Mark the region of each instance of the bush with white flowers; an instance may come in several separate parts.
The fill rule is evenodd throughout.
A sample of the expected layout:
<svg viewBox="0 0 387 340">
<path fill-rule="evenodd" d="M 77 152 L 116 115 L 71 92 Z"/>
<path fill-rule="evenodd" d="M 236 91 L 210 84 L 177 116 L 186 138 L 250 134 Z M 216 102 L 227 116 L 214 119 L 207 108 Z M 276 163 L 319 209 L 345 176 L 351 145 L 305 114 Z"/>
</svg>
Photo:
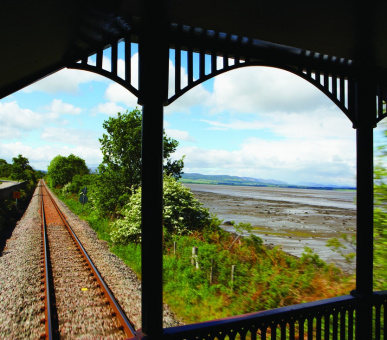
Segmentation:
<svg viewBox="0 0 387 340">
<path fill-rule="evenodd" d="M 175 178 L 165 175 L 163 187 L 163 201 L 164 237 L 167 238 L 173 234 L 182 235 L 188 234 L 196 230 L 201 230 L 210 222 L 212 218 L 209 213 L 208 209 L 202 207 L 202 205 L 193 195 L 190 189 L 178 182 Z M 125 205 L 121 211 L 123 217 L 113 223 L 113 230 L 111 233 L 111 239 L 113 243 L 127 244 L 129 242 L 141 242 L 141 187 L 135 193 L 131 195 L 129 202 Z"/>
</svg>

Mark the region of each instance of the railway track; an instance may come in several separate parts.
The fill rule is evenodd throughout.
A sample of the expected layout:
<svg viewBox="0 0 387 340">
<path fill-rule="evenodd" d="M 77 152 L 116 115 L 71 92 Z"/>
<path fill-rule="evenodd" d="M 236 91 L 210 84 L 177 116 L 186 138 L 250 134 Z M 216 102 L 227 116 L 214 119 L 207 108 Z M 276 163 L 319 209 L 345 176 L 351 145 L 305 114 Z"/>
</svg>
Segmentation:
<svg viewBox="0 0 387 340">
<path fill-rule="evenodd" d="M 44 263 L 44 271 L 41 276 L 44 281 L 42 289 L 45 293 L 45 325 L 46 333 L 40 338 L 49 339 L 70 339 L 77 338 L 98 339 L 137 339 L 134 328 L 117 302 L 88 255 L 56 203 L 51 196 L 43 181 L 40 181 L 40 188 L 42 227 L 42 263 Z"/>
</svg>

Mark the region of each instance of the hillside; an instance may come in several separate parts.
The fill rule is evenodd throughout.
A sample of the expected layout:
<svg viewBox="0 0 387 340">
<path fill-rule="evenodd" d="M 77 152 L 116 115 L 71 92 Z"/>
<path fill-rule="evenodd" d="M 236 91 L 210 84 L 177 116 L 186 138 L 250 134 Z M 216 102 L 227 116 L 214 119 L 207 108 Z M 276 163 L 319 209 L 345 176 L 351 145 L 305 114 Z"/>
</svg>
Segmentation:
<svg viewBox="0 0 387 340">
<path fill-rule="evenodd" d="M 226 175 L 205 175 L 197 173 L 184 173 L 179 181 L 183 183 L 198 184 L 227 185 L 247 186 L 266 187 L 298 188 L 319 189 L 331 190 L 340 189 L 355 190 L 356 188 L 348 186 L 326 185 L 314 183 L 302 183 L 298 185 L 286 183 L 286 182 L 270 179 L 265 179 L 246 177 L 242 177 Z"/>
</svg>

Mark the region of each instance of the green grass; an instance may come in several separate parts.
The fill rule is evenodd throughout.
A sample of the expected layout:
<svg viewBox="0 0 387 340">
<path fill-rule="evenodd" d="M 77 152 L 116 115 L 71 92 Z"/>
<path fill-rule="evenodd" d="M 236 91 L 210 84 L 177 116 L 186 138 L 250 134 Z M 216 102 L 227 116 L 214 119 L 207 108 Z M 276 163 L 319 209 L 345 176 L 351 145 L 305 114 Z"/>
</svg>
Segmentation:
<svg viewBox="0 0 387 340">
<path fill-rule="evenodd" d="M 171 307 L 173 311 L 187 323 L 192 323 L 273 308 L 347 294 L 353 287 L 353 281 L 336 268 L 326 264 L 313 252 L 307 251 L 301 259 L 290 256 L 278 249 L 267 249 L 257 237 L 246 238 L 235 242 L 235 235 L 226 232 L 219 228 L 211 227 L 213 229 L 187 236 L 175 236 L 164 243 L 164 301 Z M 77 196 L 64 197 L 58 194 L 68 207 L 82 219 L 87 221 L 97 233 L 99 238 L 110 242 L 109 234 L 111 229 L 109 220 L 100 216 L 86 204 L 83 210 Z M 141 277 L 141 246 L 134 244 L 110 244 L 112 252 L 118 256 Z M 192 263 L 192 247 L 198 247 L 198 269 Z M 236 265 L 234 281 L 231 282 L 231 266 Z M 211 266 L 213 279 L 210 283 Z M 174 242 L 176 242 L 176 254 L 174 250 Z"/>
</svg>

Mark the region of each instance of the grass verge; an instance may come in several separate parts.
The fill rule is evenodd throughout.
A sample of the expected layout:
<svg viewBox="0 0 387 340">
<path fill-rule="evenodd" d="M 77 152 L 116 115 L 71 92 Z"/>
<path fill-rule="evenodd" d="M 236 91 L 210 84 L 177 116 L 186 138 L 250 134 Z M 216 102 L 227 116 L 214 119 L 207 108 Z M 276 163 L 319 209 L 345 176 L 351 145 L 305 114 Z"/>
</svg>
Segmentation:
<svg viewBox="0 0 387 340">
<path fill-rule="evenodd" d="M 318 256 L 308 249 L 300 259 L 287 254 L 277 248 L 269 249 L 264 246 L 261 239 L 255 236 L 236 240 L 236 236 L 216 227 L 207 230 L 187 236 L 174 236 L 164 242 L 164 300 L 185 323 L 192 323 L 300 303 L 348 294 L 354 287 L 354 280 L 343 273 L 337 268 L 322 261 Z M 97 233 L 98 237 L 109 242 L 113 253 L 119 257 L 141 277 L 141 248 L 139 244 L 111 245 L 109 235 L 111 228 L 107 219 L 103 219 L 94 211 L 86 206 L 83 210 L 76 197 L 65 197 L 57 192 L 60 199 L 64 201 L 70 209 L 82 219 L 87 221 Z M 198 248 L 196 257 L 191 255 L 193 247 Z"/>
</svg>

